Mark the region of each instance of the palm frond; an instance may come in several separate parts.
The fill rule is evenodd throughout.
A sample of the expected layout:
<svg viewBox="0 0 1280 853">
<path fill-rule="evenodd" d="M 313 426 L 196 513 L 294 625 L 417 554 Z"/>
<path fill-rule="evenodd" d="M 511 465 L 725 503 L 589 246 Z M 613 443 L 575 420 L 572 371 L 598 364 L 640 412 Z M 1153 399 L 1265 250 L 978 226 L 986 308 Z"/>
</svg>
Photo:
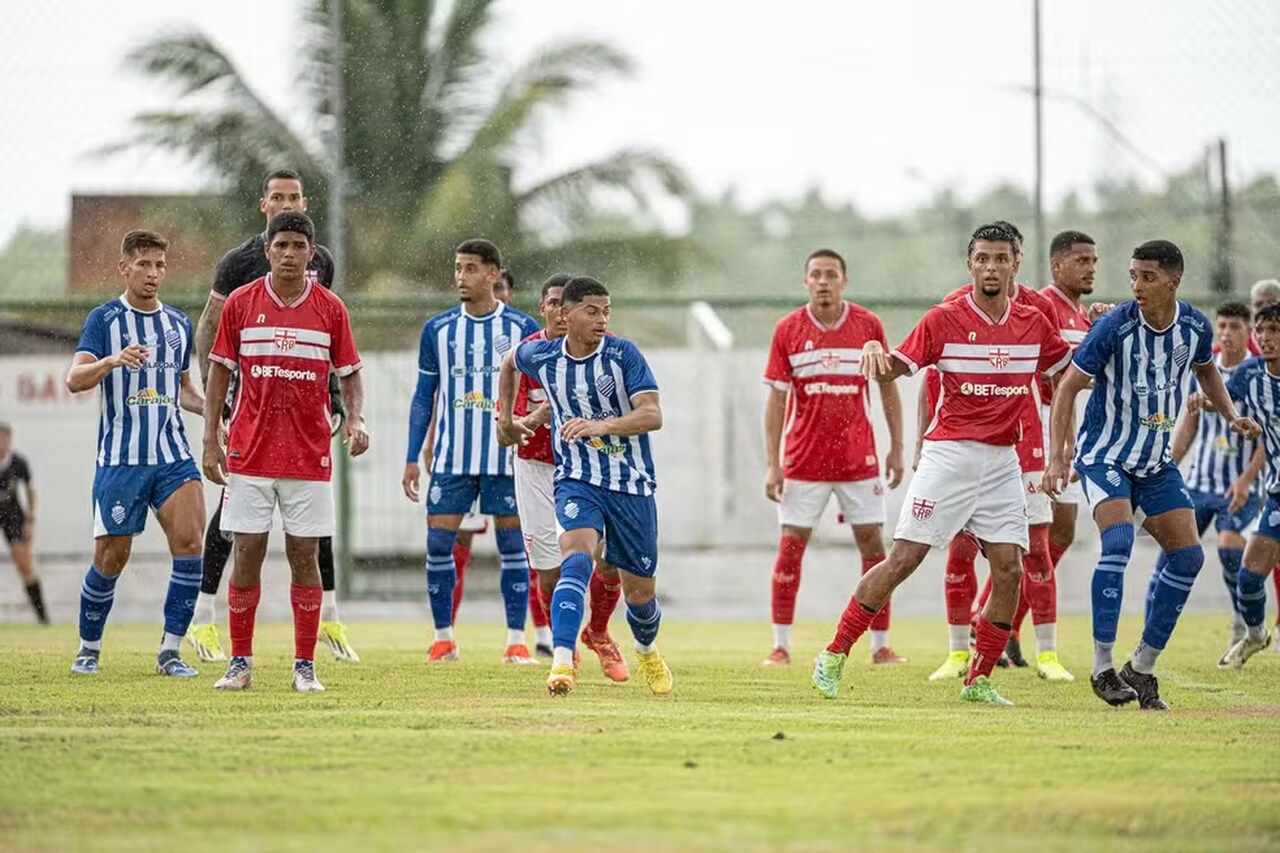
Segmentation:
<svg viewBox="0 0 1280 853">
<path fill-rule="evenodd" d="M 683 199 L 691 194 L 691 185 L 681 169 L 672 161 L 653 150 L 639 149 L 620 151 L 598 161 L 586 164 L 540 181 L 517 194 L 514 201 L 524 211 L 589 207 L 595 195 L 602 190 L 624 193 L 643 209 L 649 205 L 649 189 L 655 187 L 671 196 Z"/>
</svg>

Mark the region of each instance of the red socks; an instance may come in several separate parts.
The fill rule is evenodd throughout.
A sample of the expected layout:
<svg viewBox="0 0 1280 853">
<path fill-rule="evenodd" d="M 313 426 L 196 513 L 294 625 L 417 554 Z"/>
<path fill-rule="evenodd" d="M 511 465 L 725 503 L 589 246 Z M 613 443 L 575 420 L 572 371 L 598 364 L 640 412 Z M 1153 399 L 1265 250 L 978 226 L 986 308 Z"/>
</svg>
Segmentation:
<svg viewBox="0 0 1280 853">
<path fill-rule="evenodd" d="M 1277 601 L 1280 602 L 1280 564 L 1277 564 L 1273 569 L 1272 575 L 1277 595 Z M 1277 626 L 1280 626 L 1280 610 L 1277 611 Z"/>
<path fill-rule="evenodd" d="M 609 621 L 621 596 L 621 583 L 617 578 L 611 580 L 596 569 L 592 574 L 589 585 L 590 610 L 588 628 L 593 634 L 602 634 L 608 632 Z"/>
<path fill-rule="evenodd" d="M 944 586 L 948 625 L 965 625 L 972 621 L 974 602 L 978 592 L 975 563 L 978 552 L 978 542 L 970 536 L 961 534 L 953 538 L 949 546 L 944 578 Z"/>
<path fill-rule="evenodd" d="M 870 628 L 875 631 L 888 631 L 890 627 L 891 615 L 891 600 L 886 600 L 881 609 L 871 623 Z M 862 557 L 862 574 L 864 575 L 874 567 L 885 559 L 885 555 L 881 554 L 872 558 Z"/>
<path fill-rule="evenodd" d="M 975 652 L 971 660 L 969 672 L 964 684 L 971 684 L 978 676 L 989 676 L 1006 648 L 1010 633 L 1009 628 L 1001 628 L 988 621 L 980 614 L 977 619 L 975 646 Z"/>
<path fill-rule="evenodd" d="M 469 562 L 471 552 L 470 548 L 461 546 L 455 542 L 452 552 L 456 573 L 456 579 L 453 592 L 452 607 L 453 619 L 455 622 L 463 593 L 465 572 Z"/>
<path fill-rule="evenodd" d="M 1057 591 L 1055 563 L 1048 537 L 1048 525 L 1037 525 L 1029 527 L 1030 551 L 1024 556 L 1019 607 L 1012 627 L 1016 632 L 1020 626 L 1028 607 L 1031 611 L 1033 623 L 1037 625 L 1055 623 Z"/>
<path fill-rule="evenodd" d="M 320 612 L 323 592 L 321 586 L 310 587 L 291 583 L 290 596 L 294 619 L 295 649 L 295 659 L 310 661 L 314 659 L 314 653 L 320 620 Z"/>
<path fill-rule="evenodd" d="M 794 620 L 795 603 L 800 581 L 802 561 L 807 544 L 805 540 L 791 536 L 785 535 L 781 537 L 771 584 L 772 623 L 789 626 Z"/>
<path fill-rule="evenodd" d="M 232 656 L 241 657 L 251 657 L 253 653 L 253 639 L 256 611 L 259 603 L 261 590 L 260 586 L 244 587 L 229 584 L 228 593 L 228 612 Z"/>
<path fill-rule="evenodd" d="M 838 654 L 848 654 L 853 644 L 867 631 L 877 614 L 860 604 L 855 595 L 849 601 L 839 621 L 835 637 L 827 647 L 828 651 Z"/>
<path fill-rule="evenodd" d="M 1050 561 L 1055 569 L 1062 557 L 1069 548 L 1066 546 L 1062 546 L 1050 541 L 1048 547 Z"/>
<path fill-rule="evenodd" d="M 544 602 L 537 570 L 530 569 L 529 578 L 528 603 L 532 622 L 535 628 L 541 628 L 549 626 L 549 614 L 548 603 Z"/>
</svg>

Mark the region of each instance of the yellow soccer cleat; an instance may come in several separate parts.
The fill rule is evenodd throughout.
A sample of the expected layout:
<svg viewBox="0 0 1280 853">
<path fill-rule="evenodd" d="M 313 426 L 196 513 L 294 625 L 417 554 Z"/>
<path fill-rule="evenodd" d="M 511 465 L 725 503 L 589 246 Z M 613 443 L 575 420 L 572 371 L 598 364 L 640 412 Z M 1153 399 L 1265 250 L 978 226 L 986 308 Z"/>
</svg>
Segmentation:
<svg viewBox="0 0 1280 853">
<path fill-rule="evenodd" d="M 194 648 L 200 661 L 210 662 L 226 660 L 226 655 L 220 645 L 218 629 L 215 624 L 207 624 L 190 627 L 187 637 L 188 641 Z"/>
<path fill-rule="evenodd" d="M 1037 653 L 1037 673 L 1041 678 L 1054 682 L 1074 682 L 1074 676 L 1061 664 L 1056 650 L 1048 650 Z"/>
<path fill-rule="evenodd" d="M 928 677 L 928 681 L 940 681 L 967 676 L 971 654 L 968 650 L 951 651 L 946 660 Z"/>
<path fill-rule="evenodd" d="M 640 667 L 651 692 L 657 695 L 665 695 L 673 689 L 673 676 L 669 668 L 663 659 L 659 651 L 655 650 L 649 653 L 638 653 Z"/>
<path fill-rule="evenodd" d="M 546 683 L 549 693 L 553 696 L 566 696 L 574 689 L 576 678 L 575 668 L 570 665 L 559 664 L 552 666 L 551 671 Z"/>
<path fill-rule="evenodd" d="M 339 621 L 328 621 L 320 623 L 319 637 L 330 649 L 335 660 L 345 662 L 356 663 L 360 662 L 360 658 L 351 645 L 347 637 L 344 624 Z"/>
</svg>

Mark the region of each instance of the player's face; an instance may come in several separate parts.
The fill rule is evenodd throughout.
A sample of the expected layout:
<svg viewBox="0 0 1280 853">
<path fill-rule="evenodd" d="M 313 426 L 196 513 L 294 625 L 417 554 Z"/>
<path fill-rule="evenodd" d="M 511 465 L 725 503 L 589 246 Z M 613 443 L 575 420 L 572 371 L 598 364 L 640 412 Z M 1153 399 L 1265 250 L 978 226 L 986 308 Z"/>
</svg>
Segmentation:
<svg viewBox="0 0 1280 853">
<path fill-rule="evenodd" d="M 539 303 L 539 310 L 543 320 L 545 329 L 550 337 L 561 337 L 566 333 L 567 327 L 562 308 L 562 299 L 563 287 L 557 286 L 549 288 L 546 295 Z"/>
<path fill-rule="evenodd" d="M 1135 300 L 1141 306 L 1166 307 L 1175 300 L 1179 279 L 1162 270 L 1156 261 L 1132 260 L 1129 272 L 1132 292 Z"/>
<path fill-rule="evenodd" d="M 130 295 L 143 300 L 150 300 L 156 297 L 160 285 L 164 280 L 167 269 L 164 249 L 150 248 L 138 251 L 121 259 L 118 266 L 120 274 Z"/>
<path fill-rule="evenodd" d="M 500 274 L 498 280 L 495 284 L 494 289 L 494 296 L 498 301 L 509 304 L 512 292 L 510 285 L 506 278 Z"/>
<path fill-rule="evenodd" d="M 299 232 L 281 231 L 274 235 L 266 250 L 273 277 L 286 281 L 297 281 L 305 276 L 306 269 L 314 253 L 315 249 L 307 235 Z"/>
<path fill-rule="evenodd" d="M 815 307 L 824 308 L 830 307 L 840 302 L 847 278 L 837 258 L 819 257 L 809 261 L 806 271 L 805 283 L 810 296 L 810 301 Z"/>
<path fill-rule="evenodd" d="M 275 178 L 268 182 L 267 189 L 260 201 L 260 209 L 265 215 L 268 222 L 280 213 L 290 211 L 305 212 L 307 208 L 307 200 L 303 194 L 301 182 L 293 179 Z"/>
<path fill-rule="evenodd" d="M 1273 366 L 1280 358 L 1280 323 L 1272 320 L 1267 320 L 1257 325 L 1255 331 L 1257 342 L 1263 358 L 1268 364 Z"/>
<path fill-rule="evenodd" d="M 1250 336 L 1250 325 L 1241 318 L 1237 317 L 1218 317 L 1216 321 L 1216 332 L 1218 341 L 1224 353 L 1237 357 L 1244 353 Z"/>
<path fill-rule="evenodd" d="M 611 302 L 609 296 L 586 296 L 581 303 L 573 304 L 565 307 L 564 312 L 568 333 L 574 339 L 592 346 L 597 345 L 607 332 L 611 309 Z"/>
<path fill-rule="evenodd" d="M 1075 297 L 1092 293 L 1096 271 L 1097 257 L 1096 246 L 1085 243 L 1076 243 L 1068 250 L 1051 260 L 1051 271 L 1054 283 L 1064 292 Z"/>
<path fill-rule="evenodd" d="M 496 295 L 496 286 L 500 276 L 500 269 L 484 262 L 479 256 L 470 254 L 457 254 L 455 258 L 455 283 L 461 302 L 484 301 L 488 298 Z"/>
<path fill-rule="evenodd" d="M 1017 266 L 1014 249 L 1009 242 L 978 240 L 975 244 L 968 260 L 968 265 L 975 289 L 986 296 L 993 297 L 1008 290 L 1012 285 Z"/>
</svg>

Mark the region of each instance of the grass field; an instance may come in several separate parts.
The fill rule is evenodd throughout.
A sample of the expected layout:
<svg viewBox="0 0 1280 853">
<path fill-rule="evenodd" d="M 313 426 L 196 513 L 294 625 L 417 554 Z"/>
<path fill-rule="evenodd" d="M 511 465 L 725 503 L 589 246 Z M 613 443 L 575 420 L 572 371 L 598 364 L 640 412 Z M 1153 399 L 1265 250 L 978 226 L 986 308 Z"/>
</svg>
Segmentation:
<svg viewBox="0 0 1280 853">
<path fill-rule="evenodd" d="M 1264 652 L 1243 671 L 1220 672 L 1214 666 L 1224 631 L 1221 617 L 1187 616 L 1162 664 L 1162 689 L 1175 711 L 1161 716 L 1102 706 L 1084 683 L 1047 685 L 1028 670 L 997 673 L 997 682 L 1018 708 L 962 707 L 957 684 L 929 684 L 924 678 L 941 656 L 942 627 L 934 620 L 898 621 L 894 645 L 913 659 L 908 666 L 873 669 L 860 654 L 846 669 L 844 694 L 834 702 L 821 701 L 808 689 L 806 662 L 781 671 L 759 668 L 769 632 L 764 624 L 669 622 L 660 639 L 678 680 L 672 696 L 653 698 L 640 682 L 606 685 L 590 658 L 573 696 L 553 701 L 543 689 L 544 668 L 502 668 L 496 626 L 462 626 L 463 663 L 426 667 L 422 624 L 368 623 L 349 626 L 365 662 L 355 667 L 320 661 L 327 694 L 299 697 L 286 688 L 290 627 L 270 624 L 259 632 L 255 688 L 245 694 L 217 694 L 209 688 L 221 667 L 209 665 L 195 682 L 165 681 L 150 673 L 156 627 L 109 627 L 100 677 L 74 680 L 66 671 L 74 648 L 73 628 L 0 627 L 0 848 L 265 848 L 635 849 L 820 848 L 1264 849 L 1280 847 L 1280 658 Z M 1089 661 L 1086 621 L 1072 618 L 1063 626 L 1065 663 L 1083 678 Z M 825 623 L 797 625 L 798 659 L 808 659 L 830 629 Z M 1136 622 L 1122 625 L 1122 646 L 1135 638 Z"/>
</svg>

